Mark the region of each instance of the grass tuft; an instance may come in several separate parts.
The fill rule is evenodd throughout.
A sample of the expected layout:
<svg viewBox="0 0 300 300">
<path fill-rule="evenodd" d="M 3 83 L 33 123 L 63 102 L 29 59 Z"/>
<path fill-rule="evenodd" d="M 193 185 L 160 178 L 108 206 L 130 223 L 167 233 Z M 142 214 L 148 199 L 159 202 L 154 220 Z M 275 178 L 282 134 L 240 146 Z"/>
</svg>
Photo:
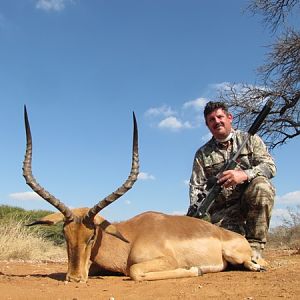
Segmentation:
<svg viewBox="0 0 300 300">
<path fill-rule="evenodd" d="M 11 216 L 10 218 L 6 218 L 5 221 L 0 219 L 0 260 L 20 260 L 43 261 L 66 261 L 66 251 L 65 247 L 55 245 L 53 241 L 46 239 L 41 232 L 32 230 L 24 225 L 28 223 L 28 219 L 21 219 Z"/>
</svg>

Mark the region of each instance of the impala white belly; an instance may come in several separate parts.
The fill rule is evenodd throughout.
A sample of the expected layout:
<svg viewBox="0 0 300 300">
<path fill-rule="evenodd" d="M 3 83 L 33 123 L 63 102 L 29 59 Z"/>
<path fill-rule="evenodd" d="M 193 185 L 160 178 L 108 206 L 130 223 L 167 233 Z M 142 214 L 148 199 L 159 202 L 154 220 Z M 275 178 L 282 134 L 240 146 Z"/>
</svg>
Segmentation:
<svg viewBox="0 0 300 300">
<path fill-rule="evenodd" d="M 223 258 L 222 253 L 222 245 L 219 239 L 208 237 L 210 238 L 205 238 L 173 242 L 175 241 L 166 241 L 165 246 L 167 249 L 171 250 L 176 258 L 178 263 L 178 267 L 187 267 L 198 266 L 202 268 L 216 268 L 215 272 L 222 270 L 226 267 L 226 263 Z M 214 272 L 211 269 L 210 272 Z"/>
</svg>

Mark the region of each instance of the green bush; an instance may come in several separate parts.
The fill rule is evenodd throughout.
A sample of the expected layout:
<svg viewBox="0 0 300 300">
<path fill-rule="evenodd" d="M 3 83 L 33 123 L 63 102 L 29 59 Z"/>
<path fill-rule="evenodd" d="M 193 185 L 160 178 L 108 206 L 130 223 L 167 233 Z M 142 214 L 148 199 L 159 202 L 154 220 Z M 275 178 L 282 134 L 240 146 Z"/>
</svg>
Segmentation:
<svg viewBox="0 0 300 300">
<path fill-rule="evenodd" d="M 8 222 L 12 219 L 19 222 L 24 226 L 32 222 L 49 214 L 53 213 L 52 211 L 40 210 L 26 210 L 18 207 L 14 207 L 6 205 L 0 205 L 0 224 L 4 224 Z M 52 242 L 56 245 L 64 245 L 65 241 L 62 230 L 63 223 L 60 223 L 55 225 L 49 226 L 43 225 L 39 225 L 28 227 L 30 231 L 37 234 L 42 236 L 46 239 Z"/>
<path fill-rule="evenodd" d="M 25 220 L 19 219 L 17 220 L 12 217 L 6 220 L 0 227 L 0 260 L 25 260 L 42 261 L 46 260 L 55 261 L 66 261 L 66 251 L 63 247 L 55 246 L 51 241 L 46 239 L 40 234 L 34 232 L 24 225 Z"/>
</svg>

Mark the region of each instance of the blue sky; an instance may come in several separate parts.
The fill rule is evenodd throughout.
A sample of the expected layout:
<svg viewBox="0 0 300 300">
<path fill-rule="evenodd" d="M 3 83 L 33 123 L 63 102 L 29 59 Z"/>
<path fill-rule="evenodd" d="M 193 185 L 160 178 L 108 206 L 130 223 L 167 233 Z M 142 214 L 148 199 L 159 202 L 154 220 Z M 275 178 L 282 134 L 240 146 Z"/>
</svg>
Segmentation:
<svg viewBox="0 0 300 300">
<path fill-rule="evenodd" d="M 131 162 L 132 127 L 132 110 L 136 113 L 139 128 L 140 154 L 140 178 L 129 192 L 100 213 L 112 221 L 124 220 L 146 210 L 153 210 L 168 213 L 185 213 L 189 203 L 187 182 L 190 177 L 194 153 L 207 139 L 208 131 L 202 119 L 203 105 L 217 95 L 217 89 L 225 83 L 256 83 L 256 68 L 264 62 L 267 47 L 274 39 L 258 18 L 244 12 L 248 2 L 239 0 L 224 1 L 168 0 L 100 0 L 96 1 L 68 0 L 11 0 L 0 2 L 0 95 L 1 177 L 0 204 L 16 205 L 28 209 L 53 209 L 48 203 L 34 197 L 22 176 L 22 164 L 25 147 L 25 135 L 23 121 L 23 105 L 27 105 L 33 137 L 33 173 L 39 183 L 70 207 L 90 207 L 121 185 L 128 176 Z M 272 152 L 279 171 L 273 181 L 278 191 L 272 221 L 274 227 L 286 213 L 286 208 L 300 204 L 300 190 L 298 173 L 299 161 L 299 138 Z"/>
</svg>

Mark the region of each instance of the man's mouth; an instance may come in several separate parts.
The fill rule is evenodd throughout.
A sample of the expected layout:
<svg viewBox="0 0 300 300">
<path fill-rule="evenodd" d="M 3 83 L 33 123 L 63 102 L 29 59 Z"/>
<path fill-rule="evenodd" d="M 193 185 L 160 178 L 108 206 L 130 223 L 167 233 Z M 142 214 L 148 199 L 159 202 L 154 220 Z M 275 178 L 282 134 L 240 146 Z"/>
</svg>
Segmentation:
<svg viewBox="0 0 300 300">
<path fill-rule="evenodd" d="M 222 125 L 224 124 L 217 124 L 214 128 L 214 129 L 218 129 L 225 126 Z"/>
</svg>

